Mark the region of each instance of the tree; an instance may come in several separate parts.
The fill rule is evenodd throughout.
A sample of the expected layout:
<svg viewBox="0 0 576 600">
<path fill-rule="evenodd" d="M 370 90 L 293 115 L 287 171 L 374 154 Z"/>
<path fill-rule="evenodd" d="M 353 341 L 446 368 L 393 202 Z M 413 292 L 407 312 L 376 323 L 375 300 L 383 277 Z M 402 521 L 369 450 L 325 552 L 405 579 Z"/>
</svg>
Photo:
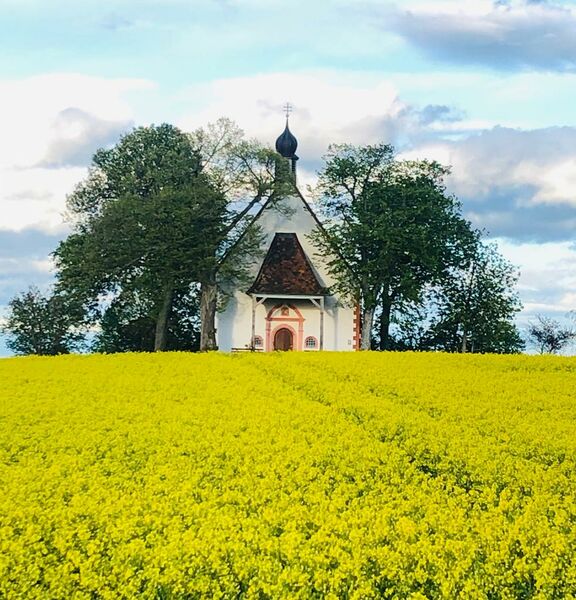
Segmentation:
<svg viewBox="0 0 576 600">
<path fill-rule="evenodd" d="M 338 250 L 329 266 L 337 281 L 336 289 L 343 295 L 353 298 L 360 303 L 362 314 L 362 349 L 370 349 L 375 314 L 379 311 L 380 349 L 391 348 L 390 326 L 393 309 L 406 303 L 419 301 L 426 285 L 440 282 L 448 271 L 463 263 L 475 240 L 470 225 L 460 214 L 460 205 L 454 197 L 446 194 L 443 181 L 448 170 L 437 163 L 425 161 L 397 161 L 392 146 L 380 145 L 359 147 L 344 145 L 331 146 L 325 159 L 326 165 L 319 175 L 318 190 L 324 213 L 329 220 L 326 226 L 327 238 L 319 234 L 316 239 L 317 246 L 326 252 L 337 246 Z"/>
<path fill-rule="evenodd" d="M 138 128 L 124 136 L 113 149 L 97 151 L 87 179 L 78 186 L 67 200 L 75 231 L 60 244 L 54 254 L 58 271 L 58 289 L 64 290 L 76 299 L 94 321 L 100 317 L 101 298 L 138 293 L 149 301 L 149 315 L 154 321 L 154 350 L 163 350 L 167 348 L 168 325 L 176 290 L 187 290 L 197 281 L 213 259 L 223 229 L 227 207 L 226 199 L 201 172 L 201 160 L 189 137 L 171 125 Z"/>
<path fill-rule="evenodd" d="M 229 119 L 221 119 L 192 133 L 193 144 L 201 158 L 201 169 L 211 183 L 227 200 L 228 209 L 211 260 L 201 274 L 200 315 L 201 326 L 200 339 L 200 351 L 217 350 L 215 319 L 219 295 L 225 298 L 227 284 L 244 279 L 251 260 L 260 252 L 260 228 L 253 223 L 253 214 L 269 201 L 275 202 L 281 210 L 280 201 L 291 190 L 289 181 L 277 177 L 279 162 L 278 156 L 272 149 L 261 146 L 258 142 L 245 140 L 242 131 Z"/>
<path fill-rule="evenodd" d="M 521 305 L 516 288 L 518 273 L 515 267 L 500 255 L 495 244 L 487 244 L 479 240 L 470 256 L 468 262 L 450 272 L 440 285 L 433 290 L 430 304 L 434 315 L 433 323 L 427 335 L 427 343 L 430 348 L 454 352 L 479 352 L 508 353 L 520 351 L 525 345 L 513 321 L 514 317 L 521 309 Z"/>
<path fill-rule="evenodd" d="M 109 353 L 133 351 L 153 351 L 155 339 L 155 323 L 151 315 L 152 300 L 137 292 L 127 292 L 115 297 L 104 311 L 100 323 L 100 329 L 92 345 L 92 350 L 96 352 Z M 199 347 L 199 333 L 198 288 L 193 288 L 186 291 L 176 290 L 174 296 L 167 329 L 167 348 L 171 350 L 182 350 L 197 351 Z"/>
<path fill-rule="evenodd" d="M 571 342 L 576 338 L 576 332 L 572 328 L 564 327 L 556 320 L 537 314 L 535 323 L 531 323 L 528 328 L 528 333 L 529 339 L 537 348 L 540 354 L 548 353 L 555 354 L 561 351 Z"/>
<path fill-rule="evenodd" d="M 166 190 L 145 201 L 131 196 L 122 197 L 105 207 L 98 218 L 92 220 L 89 228 L 70 236 L 60 245 L 55 254 L 58 268 L 59 288 L 76 295 L 85 306 L 97 307 L 99 297 L 140 294 L 148 300 L 149 315 L 155 323 L 154 350 L 167 349 L 168 324 L 176 290 L 186 290 L 199 278 L 201 270 L 210 259 L 217 234 L 216 230 L 221 226 L 222 199 L 208 187 L 198 184 L 183 190 Z"/>
<path fill-rule="evenodd" d="M 9 303 L 9 313 L 6 323 L 3 328 L 8 335 L 7 345 L 15 353 L 21 355 L 51 355 L 66 354 L 81 348 L 84 336 L 74 325 L 76 317 L 67 302 L 65 297 L 56 295 L 48 296 L 43 295 L 37 288 L 31 286 L 29 290 L 13 298 Z"/>
</svg>

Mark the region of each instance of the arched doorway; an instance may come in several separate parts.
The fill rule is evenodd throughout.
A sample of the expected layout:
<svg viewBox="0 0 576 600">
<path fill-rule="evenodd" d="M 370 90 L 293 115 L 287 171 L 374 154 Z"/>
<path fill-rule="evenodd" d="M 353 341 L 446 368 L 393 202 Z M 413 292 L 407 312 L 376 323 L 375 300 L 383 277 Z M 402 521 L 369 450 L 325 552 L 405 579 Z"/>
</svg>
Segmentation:
<svg viewBox="0 0 576 600">
<path fill-rule="evenodd" d="M 285 339 L 289 346 L 286 350 L 302 351 L 304 321 L 306 321 L 298 308 L 292 304 L 281 303 L 276 305 L 268 311 L 266 319 L 266 330 L 265 347 L 266 351 L 280 350 L 285 349 L 277 347 L 281 340 L 276 341 L 276 335 L 280 329 L 287 329 L 291 334 L 291 339 Z"/>
<path fill-rule="evenodd" d="M 289 328 L 282 327 L 277 330 L 274 336 L 274 350 L 284 351 L 288 351 L 293 349 L 293 335 Z"/>
</svg>

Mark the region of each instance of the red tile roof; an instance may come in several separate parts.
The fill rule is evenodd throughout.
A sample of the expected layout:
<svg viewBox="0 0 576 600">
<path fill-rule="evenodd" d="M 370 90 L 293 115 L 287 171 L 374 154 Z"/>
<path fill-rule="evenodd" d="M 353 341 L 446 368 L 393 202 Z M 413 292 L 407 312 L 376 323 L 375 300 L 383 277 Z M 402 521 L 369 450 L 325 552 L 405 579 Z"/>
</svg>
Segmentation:
<svg viewBox="0 0 576 600">
<path fill-rule="evenodd" d="M 269 249 L 265 257 L 257 277 L 247 293 L 254 294 L 311 295 L 324 295 L 328 292 L 319 282 L 305 253 L 295 233 L 276 233 Z"/>
</svg>

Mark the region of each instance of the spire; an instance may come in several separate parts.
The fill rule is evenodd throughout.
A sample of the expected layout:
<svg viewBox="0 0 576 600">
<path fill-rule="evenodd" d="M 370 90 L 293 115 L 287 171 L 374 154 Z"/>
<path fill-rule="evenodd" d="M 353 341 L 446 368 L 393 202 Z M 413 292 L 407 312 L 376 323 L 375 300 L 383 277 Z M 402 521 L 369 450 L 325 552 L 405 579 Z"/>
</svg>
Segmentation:
<svg viewBox="0 0 576 600">
<path fill-rule="evenodd" d="M 285 158 L 290 159 L 292 166 L 292 172 L 295 178 L 296 166 L 296 162 L 298 158 L 295 153 L 298 145 L 298 142 L 296 138 L 289 129 L 289 116 L 292 111 L 292 107 L 288 102 L 284 107 L 286 118 L 286 124 L 283 133 L 277 138 L 275 146 L 278 153 Z"/>
</svg>

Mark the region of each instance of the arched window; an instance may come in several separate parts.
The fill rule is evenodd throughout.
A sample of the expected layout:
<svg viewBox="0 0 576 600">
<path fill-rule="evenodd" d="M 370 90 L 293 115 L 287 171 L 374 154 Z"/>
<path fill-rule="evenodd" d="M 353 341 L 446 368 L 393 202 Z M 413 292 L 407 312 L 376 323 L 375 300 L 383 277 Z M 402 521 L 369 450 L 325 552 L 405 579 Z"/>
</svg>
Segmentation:
<svg viewBox="0 0 576 600">
<path fill-rule="evenodd" d="M 318 348 L 318 343 L 316 338 L 312 336 L 310 336 L 305 339 L 305 349 L 308 350 L 314 350 Z"/>
<path fill-rule="evenodd" d="M 262 337 L 257 335 L 257 336 L 254 337 L 254 347 L 259 349 L 263 347 L 263 339 Z"/>
</svg>

